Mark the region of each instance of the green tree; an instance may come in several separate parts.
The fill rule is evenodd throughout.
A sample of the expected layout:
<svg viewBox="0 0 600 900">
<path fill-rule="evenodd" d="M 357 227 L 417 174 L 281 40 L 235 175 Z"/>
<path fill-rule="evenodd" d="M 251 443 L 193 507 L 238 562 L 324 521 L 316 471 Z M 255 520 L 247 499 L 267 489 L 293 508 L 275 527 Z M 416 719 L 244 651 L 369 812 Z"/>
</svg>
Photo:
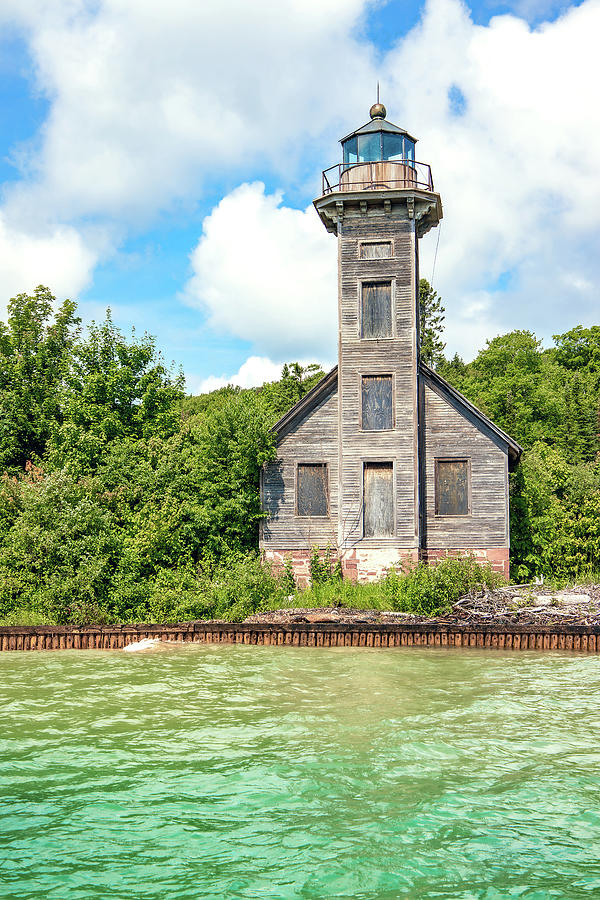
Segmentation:
<svg viewBox="0 0 600 900">
<path fill-rule="evenodd" d="M 450 360 L 445 359 L 438 364 L 437 370 L 441 376 L 453 384 L 457 385 L 462 378 L 463 380 L 467 373 L 467 365 L 456 352 Z"/>
<path fill-rule="evenodd" d="M 593 326 L 587 329 L 580 325 L 561 335 L 553 335 L 556 347 L 555 356 L 560 365 L 573 370 L 584 370 L 600 374 L 600 326 Z"/>
<path fill-rule="evenodd" d="M 564 423 L 564 440 L 575 461 L 592 461 L 600 450 L 600 325 L 589 328 L 578 326 L 563 334 L 554 336 L 555 349 L 548 352 L 564 372 L 566 412 Z"/>
<path fill-rule="evenodd" d="M 99 483 L 79 481 L 63 472 L 45 476 L 38 471 L 31 471 L 11 482 L 5 478 L 0 490 L 0 508 L 11 507 L 12 525 L 3 533 L 0 545 L 0 615 L 5 615 L 15 609 L 27 609 L 44 615 L 57 622 L 102 621 L 108 618 L 115 572 L 119 564 L 121 536 L 115 516 L 105 502 Z"/>
<path fill-rule="evenodd" d="M 513 578 L 526 580 L 536 575 L 564 578 L 588 577 L 600 572 L 600 471 L 598 467 L 581 464 L 574 466 L 568 454 L 557 448 L 538 442 L 524 454 L 520 466 L 514 474 L 511 486 L 511 550 Z"/>
<path fill-rule="evenodd" d="M 439 296 L 426 279 L 422 278 L 419 283 L 419 316 L 420 356 L 421 360 L 428 365 L 435 368 L 444 360 L 443 352 L 446 345 L 442 339 L 445 316 L 445 309 Z"/>
<path fill-rule="evenodd" d="M 174 375 L 164 364 L 156 349 L 155 339 L 147 334 L 127 340 L 113 322 L 109 309 L 103 324 L 91 324 L 87 338 L 74 346 L 71 356 L 62 419 L 54 430 L 50 443 L 49 463 L 54 468 L 67 467 L 70 471 L 81 473 L 94 470 L 100 462 L 107 446 L 111 441 L 127 438 L 138 439 L 155 435 L 169 436 L 177 429 L 180 416 L 177 404 L 183 396 L 183 374 Z"/>
<path fill-rule="evenodd" d="M 565 412 L 562 375 L 552 358 L 543 351 L 540 341 L 529 331 L 515 331 L 488 341 L 486 347 L 460 374 L 458 367 L 451 376 L 452 383 L 496 423 L 526 448 L 538 440 L 547 440 L 550 444 L 559 441 L 562 430 Z"/>
<path fill-rule="evenodd" d="M 283 365 L 280 381 L 272 383 L 269 390 L 264 386 L 263 391 L 266 397 L 269 397 L 272 409 L 278 418 L 303 397 L 323 377 L 324 373 L 318 364 L 312 363 L 305 367 L 301 366 L 298 362 Z"/>
<path fill-rule="evenodd" d="M 40 460 L 44 455 L 49 436 L 56 424 L 62 421 L 66 382 L 74 345 L 78 335 L 80 320 L 75 314 L 76 305 L 68 299 L 54 312 L 55 298 L 46 287 L 38 286 L 32 295 L 22 293 L 8 301 L 8 323 L 0 323 L 0 470 L 23 470 L 28 460 Z"/>
</svg>

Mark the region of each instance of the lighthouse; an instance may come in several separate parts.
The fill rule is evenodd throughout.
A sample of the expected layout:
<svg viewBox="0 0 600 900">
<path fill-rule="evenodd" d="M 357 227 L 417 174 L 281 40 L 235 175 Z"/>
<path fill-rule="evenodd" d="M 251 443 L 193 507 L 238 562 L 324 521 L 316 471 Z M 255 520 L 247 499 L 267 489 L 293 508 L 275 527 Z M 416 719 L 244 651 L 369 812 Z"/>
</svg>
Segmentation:
<svg viewBox="0 0 600 900">
<path fill-rule="evenodd" d="M 522 448 L 419 359 L 419 239 L 442 220 L 442 204 L 429 165 L 416 160 L 416 138 L 387 119 L 385 106 L 378 102 L 371 107 L 369 122 L 342 138 L 342 160 L 322 172 L 322 193 L 313 203 L 325 228 L 338 239 L 338 365 L 276 424 L 277 460 L 265 466 L 260 484 L 266 516 L 259 541 L 266 558 L 278 569 L 288 557 L 300 581 L 308 577 L 308 562 L 315 547 L 340 559 L 345 576 L 363 581 L 380 577 L 394 565 L 436 561 L 448 555 L 471 553 L 508 575 L 508 470 L 517 463 Z"/>
</svg>

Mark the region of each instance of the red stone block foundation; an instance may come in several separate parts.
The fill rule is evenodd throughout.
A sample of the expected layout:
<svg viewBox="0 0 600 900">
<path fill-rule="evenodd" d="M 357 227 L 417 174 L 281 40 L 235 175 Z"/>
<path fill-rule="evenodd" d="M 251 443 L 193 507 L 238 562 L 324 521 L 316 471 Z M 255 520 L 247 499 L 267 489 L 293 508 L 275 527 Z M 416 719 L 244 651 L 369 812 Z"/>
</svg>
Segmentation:
<svg viewBox="0 0 600 900">
<path fill-rule="evenodd" d="M 343 578 L 362 583 L 376 581 L 384 577 L 392 567 L 409 566 L 414 565 L 420 560 L 434 566 L 446 558 L 472 556 L 479 562 L 489 562 L 493 570 L 508 579 L 509 575 L 509 548 L 430 549 L 422 550 L 399 548 L 379 548 L 377 549 L 354 549 L 341 554 Z M 268 549 L 263 551 L 265 560 L 271 564 L 274 574 L 279 575 L 283 573 L 287 558 L 291 561 L 292 570 L 298 586 L 305 587 L 310 584 L 310 561 L 312 549 L 273 550 Z M 322 549 L 321 556 L 325 555 Z"/>
<path fill-rule="evenodd" d="M 421 551 L 421 559 L 429 564 L 434 565 L 448 558 L 456 557 L 473 556 L 477 561 L 482 563 L 489 562 L 493 570 L 502 575 L 508 580 L 510 571 L 509 566 L 509 547 L 503 548 L 479 548 L 457 549 L 435 549 L 431 548 Z"/>
</svg>

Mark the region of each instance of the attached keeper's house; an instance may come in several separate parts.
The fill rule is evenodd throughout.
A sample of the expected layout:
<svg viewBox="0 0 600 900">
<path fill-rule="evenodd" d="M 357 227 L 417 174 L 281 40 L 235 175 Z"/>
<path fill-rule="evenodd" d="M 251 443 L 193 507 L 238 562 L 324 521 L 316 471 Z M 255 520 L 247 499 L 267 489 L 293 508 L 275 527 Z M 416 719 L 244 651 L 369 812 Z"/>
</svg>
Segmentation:
<svg viewBox="0 0 600 900">
<path fill-rule="evenodd" d="M 437 560 L 454 552 L 471 552 L 508 576 L 509 557 L 508 470 L 518 462 L 521 447 L 419 359 L 418 286 L 419 282 L 418 239 L 438 224 L 442 216 L 441 198 L 435 191 L 429 165 L 415 161 L 415 138 L 386 120 L 385 106 L 374 104 L 369 122 L 342 140 L 343 162 L 323 172 L 323 194 L 313 203 L 326 229 L 338 237 L 339 271 L 339 364 L 277 423 L 277 460 L 263 468 L 262 497 L 267 517 L 261 527 L 261 549 L 277 568 L 290 556 L 296 576 L 306 577 L 312 549 L 330 547 L 349 577 L 365 580 L 378 577 L 398 561 Z"/>
</svg>

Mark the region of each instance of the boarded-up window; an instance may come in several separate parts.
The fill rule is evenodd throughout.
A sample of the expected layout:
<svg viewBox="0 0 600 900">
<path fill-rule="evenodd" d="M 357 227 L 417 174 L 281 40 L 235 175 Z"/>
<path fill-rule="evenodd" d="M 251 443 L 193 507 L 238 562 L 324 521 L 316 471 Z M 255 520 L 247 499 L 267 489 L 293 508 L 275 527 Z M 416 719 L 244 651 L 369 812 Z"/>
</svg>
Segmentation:
<svg viewBox="0 0 600 900">
<path fill-rule="evenodd" d="M 392 376 L 387 375 L 383 376 L 362 376 L 362 429 L 370 431 L 388 430 L 393 428 L 392 383 Z"/>
<path fill-rule="evenodd" d="M 363 478 L 364 504 L 363 522 L 364 537 L 388 537 L 394 535 L 393 472 L 393 464 L 389 462 L 364 463 Z"/>
<path fill-rule="evenodd" d="M 360 243 L 360 252 L 359 254 L 361 259 L 372 259 L 391 258 L 392 254 L 392 246 L 391 241 L 387 241 L 383 242 L 376 242 Z"/>
<path fill-rule="evenodd" d="M 436 515 L 447 516 L 469 515 L 469 460 L 462 460 L 436 460 L 435 473 L 435 509 Z"/>
<path fill-rule="evenodd" d="M 327 464 L 316 463 L 298 464 L 297 475 L 297 512 L 299 516 L 327 516 Z"/>
<path fill-rule="evenodd" d="M 388 338 L 392 336 L 392 315 L 391 292 L 391 282 L 362 283 L 361 337 L 374 339 L 381 338 Z"/>
</svg>

